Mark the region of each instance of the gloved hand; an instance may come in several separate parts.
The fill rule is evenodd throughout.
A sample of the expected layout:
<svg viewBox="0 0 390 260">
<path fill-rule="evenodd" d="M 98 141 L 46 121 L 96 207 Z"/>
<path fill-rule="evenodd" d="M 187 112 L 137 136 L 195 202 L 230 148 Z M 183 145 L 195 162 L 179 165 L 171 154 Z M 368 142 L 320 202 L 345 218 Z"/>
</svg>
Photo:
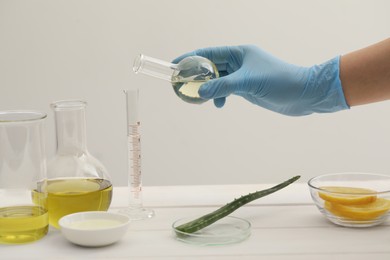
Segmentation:
<svg viewBox="0 0 390 260">
<path fill-rule="evenodd" d="M 222 107 L 225 103 L 225 98 L 232 94 L 238 95 L 257 105 L 282 114 L 293 116 L 300 116 L 315 113 L 327 113 L 349 108 L 346 102 L 339 77 L 339 56 L 322 64 L 309 67 L 302 67 L 289 64 L 254 46 L 246 45 L 245 46 L 223 47 L 216 47 L 201 49 L 185 54 L 175 59 L 172 63 L 176 63 L 185 57 L 196 55 L 205 57 L 214 62 L 217 67 L 221 77 L 204 83 L 199 90 L 200 97 L 207 99 L 214 99 L 214 104 L 218 107 Z"/>
</svg>

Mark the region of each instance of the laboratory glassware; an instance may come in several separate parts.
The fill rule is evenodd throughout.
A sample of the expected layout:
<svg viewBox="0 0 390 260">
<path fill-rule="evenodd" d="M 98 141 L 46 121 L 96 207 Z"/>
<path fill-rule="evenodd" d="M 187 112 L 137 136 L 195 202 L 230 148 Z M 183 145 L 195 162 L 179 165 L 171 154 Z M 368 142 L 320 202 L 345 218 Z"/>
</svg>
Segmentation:
<svg viewBox="0 0 390 260">
<path fill-rule="evenodd" d="M 49 225 L 48 220 L 48 211 L 46 205 L 46 159 L 44 141 L 44 122 L 47 114 L 36 111 L 23 111 L 4 111 L 0 112 L 0 243 L 7 244 L 21 244 L 39 240 L 47 234 Z M 40 191 L 41 197 L 33 199 L 32 195 L 36 191 Z"/>
<path fill-rule="evenodd" d="M 153 217 L 155 213 L 152 209 L 145 208 L 143 207 L 142 190 L 141 158 L 141 139 L 139 113 L 139 89 L 132 89 L 130 90 L 124 90 L 126 98 L 127 129 L 128 161 L 128 185 L 130 190 L 129 205 L 127 208 L 121 210 L 120 213 L 126 214 L 133 220 L 140 220 Z"/>
<path fill-rule="evenodd" d="M 198 91 L 201 85 L 205 82 L 219 77 L 219 73 L 214 63 L 204 57 L 196 56 L 190 56 L 183 59 L 177 64 L 170 63 L 165 61 L 139 54 L 134 61 L 133 70 L 136 73 L 141 73 L 165 80 L 171 82 L 176 95 L 186 102 L 194 104 L 201 104 L 207 101 L 199 96 Z"/>
<path fill-rule="evenodd" d="M 73 213 L 84 211 L 106 211 L 110 207 L 112 196 L 112 185 L 109 174 L 103 164 L 89 153 L 87 148 L 86 133 L 86 102 L 77 100 L 66 100 L 52 103 L 51 106 L 54 112 L 55 117 L 56 137 L 57 148 L 54 158 L 48 161 L 47 171 L 48 179 L 47 187 L 48 195 L 49 221 L 50 225 L 58 228 L 58 220 L 63 216 Z"/>
</svg>

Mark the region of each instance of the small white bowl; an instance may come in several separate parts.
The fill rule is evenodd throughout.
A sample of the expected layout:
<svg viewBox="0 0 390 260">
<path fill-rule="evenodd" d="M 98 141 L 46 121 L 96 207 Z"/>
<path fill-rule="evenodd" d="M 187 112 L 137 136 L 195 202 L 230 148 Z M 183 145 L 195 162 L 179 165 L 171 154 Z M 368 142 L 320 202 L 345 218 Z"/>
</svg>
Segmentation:
<svg viewBox="0 0 390 260">
<path fill-rule="evenodd" d="M 127 231 L 130 223 L 130 218 L 126 215 L 115 213 L 100 211 L 89 211 L 87 212 L 82 212 L 66 215 L 59 220 L 59 224 L 62 234 L 71 242 L 78 245 L 89 247 L 96 247 L 109 245 L 115 243 L 123 237 Z"/>
</svg>

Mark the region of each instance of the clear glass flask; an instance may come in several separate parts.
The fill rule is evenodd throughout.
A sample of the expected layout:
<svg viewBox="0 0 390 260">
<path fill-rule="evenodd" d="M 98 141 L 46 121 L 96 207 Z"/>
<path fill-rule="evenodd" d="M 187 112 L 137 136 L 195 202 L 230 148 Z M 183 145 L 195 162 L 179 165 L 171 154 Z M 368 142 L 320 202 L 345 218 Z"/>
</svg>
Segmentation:
<svg viewBox="0 0 390 260">
<path fill-rule="evenodd" d="M 46 201 L 47 196 L 46 189 L 46 159 L 44 143 L 44 122 L 47 114 L 34 111 L 4 111 L 0 113 L 0 244 L 21 244 L 39 240 L 47 234 L 49 225 L 48 220 L 48 213 Z M 34 198 L 33 194 L 40 192 L 39 198 Z"/>
<path fill-rule="evenodd" d="M 176 95 L 186 102 L 194 104 L 201 104 L 207 101 L 207 100 L 201 98 L 198 93 L 200 86 L 205 82 L 219 77 L 219 73 L 214 63 L 204 57 L 194 56 L 186 57 L 177 64 L 167 62 L 141 54 L 134 60 L 133 71 L 136 73 L 141 73 L 165 80 L 170 81 L 176 94 Z"/>
<path fill-rule="evenodd" d="M 51 225 L 58 228 L 58 221 L 62 216 L 76 212 L 87 211 L 106 211 L 110 207 L 112 196 L 112 186 L 109 175 L 104 165 L 91 155 L 88 151 L 86 137 L 86 110 L 87 102 L 75 100 L 54 102 L 51 107 L 54 111 L 55 119 L 57 148 L 55 157 L 48 162 L 47 172 L 48 178 L 47 188 L 48 194 L 49 221 Z"/>
</svg>

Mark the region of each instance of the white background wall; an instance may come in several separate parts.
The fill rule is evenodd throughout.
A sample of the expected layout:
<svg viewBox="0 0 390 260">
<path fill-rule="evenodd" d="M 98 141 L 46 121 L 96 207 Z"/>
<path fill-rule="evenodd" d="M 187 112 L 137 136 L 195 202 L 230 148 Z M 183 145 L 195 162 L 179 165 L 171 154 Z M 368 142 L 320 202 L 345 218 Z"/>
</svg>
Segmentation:
<svg viewBox="0 0 390 260">
<path fill-rule="evenodd" d="M 91 153 L 106 165 L 115 185 L 125 185 L 127 165 L 125 99 L 121 90 L 138 87 L 140 91 L 142 134 L 143 175 L 144 185 L 215 184 L 277 182 L 296 174 L 302 174 L 302 182 L 318 174 L 343 171 L 362 171 L 390 173 L 390 101 L 353 108 L 348 111 L 295 118 L 283 116 L 255 106 L 238 97 L 231 96 L 223 109 L 216 109 L 211 102 L 200 106 L 187 104 L 177 99 L 168 82 L 131 73 L 132 60 L 140 53 L 169 61 L 183 53 L 201 47 L 225 45 L 255 44 L 283 59 L 299 65 L 312 65 L 382 40 L 390 36 L 390 1 L 368 0 L 361 1 L 335 0 L 324 1 L 302 0 L 289 1 L 275 0 L 195 0 L 134 1 L 70 0 L 65 1 L 45 0 L 0 0 L 0 110 L 13 109 L 38 109 L 48 113 L 47 128 L 47 148 L 49 157 L 54 154 L 54 120 L 48 103 L 63 99 L 83 99 L 88 102 L 87 123 L 88 146 Z"/>
</svg>

